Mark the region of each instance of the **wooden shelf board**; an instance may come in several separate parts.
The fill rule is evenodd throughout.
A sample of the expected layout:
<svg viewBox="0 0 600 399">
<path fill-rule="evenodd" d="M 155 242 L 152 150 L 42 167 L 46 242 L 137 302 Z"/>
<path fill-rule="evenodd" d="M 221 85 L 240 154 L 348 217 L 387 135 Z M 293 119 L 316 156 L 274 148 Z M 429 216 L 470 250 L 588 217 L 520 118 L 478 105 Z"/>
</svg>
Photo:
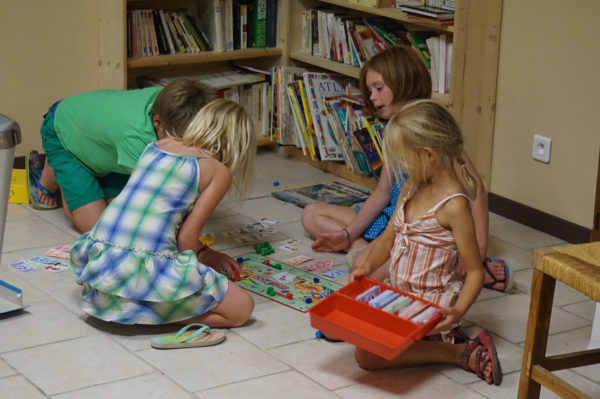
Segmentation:
<svg viewBox="0 0 600 399">
<path fill-rule="evenodd" d="M 379 8 L 364 6 L 344 0 L 321 0 L 321 2 L 359 11 L 370 14 L 384 17 L 430 29 L 443 32 L 454 32 L 454 26 L 450 25 L 426 18 L 418 17 L 408 14 L 399 9 L 392 7 L 387 7 Z"/>
<path fill-rule="evenodd" d="M 176 54 L 145 57 L 129 58 L 127 61 L 127 67 L 130 69 L 179 65 L 206 63 L 235 60 L 260 58 L 282 56 L 283 50 L 279 48 L 262 48 L 260 49 L 252 49 L 216 52 L 184 53 Z"/>
<path fill-rule="evenodd" d="M 349 170 L 343 161 L 314 161 L 304 155 L 300 149 L 290 146 L 278 146 L 278 153 L 284 156 L 299 160 L 317 168 L 348 180 L 356 184 L 367 188 L 373 191 L 377 185 L 377 181 L 373 178 L 357 174 Z"/>
<path fill-rule="evenodd" d="M 298 51 L 290 54 L 290 58 L 305 63 L 313 65 L 317 67 L 325 69 L 347 76 L 358 79 L 360 69 L 356 67 L 330 60 L 323 57 L 315 56 L 303 51 Z M 432 93 L 432 99 L 436 102 L 443 105 L 448 106 L 450 102 L 450 97 L 449 93 L 439 94 L 441 93 Z"/>
<path fill-rule="evenodd" d="M 265 146 L 274 145 L 274 144 L 269 136 L 261 134 L 257 135 L 257 146 Z"/>
</svg>

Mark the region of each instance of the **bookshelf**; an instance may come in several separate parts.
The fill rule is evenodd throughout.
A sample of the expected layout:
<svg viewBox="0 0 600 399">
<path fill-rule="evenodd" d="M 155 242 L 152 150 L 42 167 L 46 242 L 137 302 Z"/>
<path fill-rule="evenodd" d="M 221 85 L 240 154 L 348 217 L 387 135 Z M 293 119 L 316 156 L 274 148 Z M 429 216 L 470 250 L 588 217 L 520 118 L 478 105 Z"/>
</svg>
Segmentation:
<svg viewBox="0 0 600 399">
<path fill-rule="evenodd" d="M 450 93 L 433 95 L 435 100 L 449 107 L 461 125 L 465 139 L 466 150 L 477 168 L 485 185 L 489 187 L 495 107 L 502 0 L 456 0 L 455 20 L 453 26 L 410 15 L 398 9 L 369 7 L 347 0 L 278 0 L 277 45 L 272 48 L 165 55 L 147 57 L 127 58 L 126 39 L 126 9 L 145 8 L 186 9 L 196 14 L 210 0 L 104 0 L 97 3 L 100 9 L 99 32 L 99 83 L 101 87 L 122 88 L 135 88 L 137 77 L 150 71 L 167 72 L 171 74 L 184 74 L 209 66 L 215 68 L 233 61 L 240 61 L 266 70 L 274 65 L 293 65 L 315 70 L 331 71 L 354 78 L 358 78 L 359 68 L 317 57 L 302 51 L 302 24 L 301 15 L 303 10 L 323 6 L 331 6 L 354 11 L 361 15 L 386 17 L 398 21 L 410 29 L 430 30 L 453 35 L 452 73 L 450 79 Z M 330 161 L 322 162 L 311 161 L 299 150 L 289 147 L 279 147 L 279 151 L 287 156 L 292 156 L 312 164 L 317 167 L 367 186 L 375 186 L 374 180 L 348 171 L 343 162 Z M 272 144 L 267 136 L 260 135 L 259 144 Z"/>
<path fill-rule="evenodd" d="M 302 50 L 302 22 L 299 16 L 307 9 L 324 6 L 331 6 L 345 10 L 351 10 L 365 16 L 381 16 L 400 22 L 409 30 L 429 30 L 453 35 L 452 73 L 450 79 L 450 92 L 445 94 L 433 93 L 432 98 L 436 101 L 449 107 L 461 125 L 465 139 L 466 150 L 478 170 L 485 185 L 489 187 L 494 121 L 502 0 L 491 0 L 483 2 L 479 0 L 456 0 L 455 20 L 453 25 L 414 16 L 394 8 L 376 8 L 365 6 L 346 0 L 299 0 L 290 3 L 288 9 L 287 51 L 289 64 L 308 68 L 312 67 L 330 71 L 355 78 L 359 76 L 359 68 L 315 56 Z M 363 176 L 347 176 L 347 170 L 343 162 L 328 162 L 311 162 L 315 166 L 358 182 L 363 180 Z M 285 147 L 283 153 L 309 162 L 301 153 Z"/>
</svg>

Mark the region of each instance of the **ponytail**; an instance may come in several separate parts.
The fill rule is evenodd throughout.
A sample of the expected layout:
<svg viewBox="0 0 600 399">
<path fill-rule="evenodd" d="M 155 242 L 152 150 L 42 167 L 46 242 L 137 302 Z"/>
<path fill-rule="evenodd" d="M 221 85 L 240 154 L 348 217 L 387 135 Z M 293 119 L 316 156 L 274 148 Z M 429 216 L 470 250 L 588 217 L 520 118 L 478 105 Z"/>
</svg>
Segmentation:
<svg viewBox="0 0 600 399">
<path fill-rule="evenodd" d="M 469 171 L 466 163 L 463 158 L 459 157 L 456 159 L 461 169 L 462 174 L 466 185 L 467 193 L 472 201 L 476 200 L 477 194 L 477 185 L 476 181 Z"/>
</svg>

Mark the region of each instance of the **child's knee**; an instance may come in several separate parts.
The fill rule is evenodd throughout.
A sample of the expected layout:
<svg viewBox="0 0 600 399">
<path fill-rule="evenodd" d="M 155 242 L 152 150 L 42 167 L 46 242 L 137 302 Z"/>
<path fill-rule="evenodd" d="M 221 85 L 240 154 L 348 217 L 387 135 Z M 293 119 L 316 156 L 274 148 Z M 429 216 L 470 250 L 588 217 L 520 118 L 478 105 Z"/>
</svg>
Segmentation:
<svg viewBox="0 0 600 399">
<path fill-rule="evenodd" d="M 234 327 L 238 327 L 244 325 L 249 319 L 253 311 L 254 306 L 254 302 L 251 296 L 244 292 L 245 295 L 241 296 L 238 302 L 237 311 L 235 315 L 231 321 Z"/>
<path fill-rule="evenodd" d="M 379 368 L 377 365 L 376 358 L 374 355 L 360 348 L 356 347 L 354 354 L 355 360 L 359 366 L 363 369 L 368 370 L 375 370 Z"/>
<path fill-rule="evenodd" d="M 301 217 L 301 222 L 304 228 L 306 229 L 311 225 L 314 220 L 316 216 L 316 204 L 309 204 L 307 205 L 306 205 L 302 212 Z"/>
</svg>

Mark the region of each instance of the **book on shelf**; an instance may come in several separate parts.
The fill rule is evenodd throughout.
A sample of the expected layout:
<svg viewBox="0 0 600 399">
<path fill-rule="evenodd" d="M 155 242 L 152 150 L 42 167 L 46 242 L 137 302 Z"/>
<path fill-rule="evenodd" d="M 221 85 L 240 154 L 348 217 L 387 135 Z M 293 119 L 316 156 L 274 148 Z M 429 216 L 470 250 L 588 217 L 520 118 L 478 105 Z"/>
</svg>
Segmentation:
<svg viewBox="0 0 600 399">
<path fill-rule="evenodd" d="M 224 31 L 221 0 L 208 0 L 201 9 L 200 13 L 199 26 L 205 29 L 207 37 L 212 45 L 214 51 L 224 51 Z"/>
<path fill-rule="evenodd" d="M 271 130 L 274 137 L 275 142 L 284 145 L 294 145 L 299 148 L 301 145 L 293 123 L 293 116 L 288 97 L 288 84 L 298 80 L 302 78 L 302 73 L 306 71 L 304 68 L 285 66 L 272 67 L 271 73 L 272 75 L 272 99 L 273 97 L 272 117 L 273 125 Z"/>
<path fill-rule="evenodd" d="M 363 152 L 371 170 L 375 174 L 380 173 L 380 170 L 383 164 L 383 162 L 377 150 L 376 145 L 372 139 L 370 134 L 367 128 L 363 126 L 363 128 L 355 130 L 354 133 L 357 140 L 360 145 Z"/>
<path fill-rule="evenodd" d="M 431 66 L 431 55 L 426 43 L 426 39 L 436 33 L 429 31 L 407 31 L 406 35 L 412 46 L 418 53 L 424 61 L 429 69 Z"/>
<path fill-rule="evenodd" d="M 267 8 L 266 31 L 266 47 L 276 47 L 277 43 L 277 24 L 278 18 L 277 19 L 278 8 L 278 0 L 267 0 Z"/>
<path fill-rule="evenodd" d="M 262 48 L 266 47 L 267 6 L 267 0 L 254 0 L 253 7 L 253 37 L 252 48 Z"/>
<path fill-rule="evenodd" d="M 301 109 L 301 106 L 299 96 L 299 86 L 298 81 L 287 84 L 287 87 L 289 100 L 295 127 L 297 131 L 299 142 L 304 155 L 309 155 L 313 161 L 314 159 L 314 146 L 312 152 L 310 148 L 311 143 L 306 125 L 306 121 Z"/>
<path fill-rule="evenodd" d="M 272 196 L 281 200 L 292 203 L 302 208 L 311 203 L 318 202 L 344 206 L 350 206 L 355 203 L 365 201 L 370 194 L 370 191 L 360 187 L 350 185 L 335 181 L 332 181 L 278 190 L 271 192 Z"/>
<path fill-rule="evenodd" d="M 426 5 L 419 5 L 421 6 L 413 5 L 401 5 L 396 7 L 407 13 L 423 16 L 440 20 L 449 20 L 454 19 L 454 12 L 444 8 L 434 6 Z"/>
<path fill-rule="evenodd" d="M 342 95 L 345 93 L 345 86 L 351 82 L 350 78 L 325 73 L 311 72 L 304 72 L 303 79 L 314 125 L 321 160 L 342 160 L 343 156 L 341 150 L 329 125 L 325 112 L 324 98 Z"/>
</svg>

